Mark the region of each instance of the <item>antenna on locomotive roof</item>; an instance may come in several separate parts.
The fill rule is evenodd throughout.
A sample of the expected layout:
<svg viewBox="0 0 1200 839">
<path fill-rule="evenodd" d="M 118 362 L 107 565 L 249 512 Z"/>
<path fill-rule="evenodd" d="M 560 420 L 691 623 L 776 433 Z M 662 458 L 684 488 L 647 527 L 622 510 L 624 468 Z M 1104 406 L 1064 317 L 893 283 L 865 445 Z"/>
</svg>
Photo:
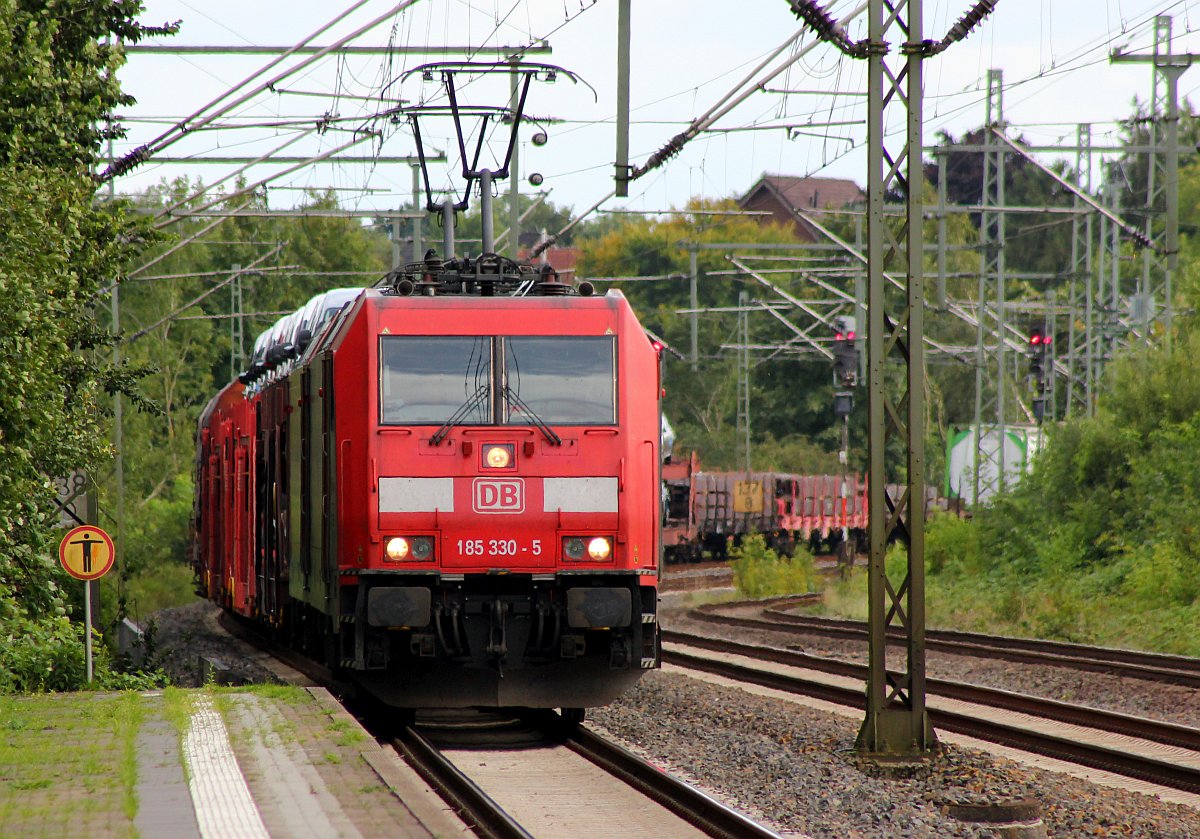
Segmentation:
<svg viewBox="0 0 1200 839">
<path fill-rule="evenodd" d="M 445 259 L 454 260 L 454 223 L 457 212 L 467 210 L 475 182 L 479 182 L 482 229 L 482 256 L 493 254 L 495 248 L 492 215 L 492 183 L 508 178 L 519 131 L 523 118 L 541 125 L 549 120 L 527 117 L 524 112 L 527 95 L 532 81 L 555 82 L 560 75 L 575 83 L 582 82 L 596 95 L 595 90 L 575 74 L 555 65 L 519 62 L 515 61 L 502 63 L 438 62 L 421 65 L 402 74 L 401 81 L 419 72 L 426 83 L 438 80 L 444 85 L 448 104 L 421 105 L 405 108 L 392 118 L 394 123 L 406 118 L 412 127 L 418 153 L 425 190 L 428 211 L 442 213 Z M 423 118 L 448 116 L 452 119 L 457 139 L 465 188 L 461 198 L 435 201 L 429 178 L 426 156 L 420 126 Z M 476 105 L 458 101 L 460 90 L 480 79 L 493 74 L 501 74 L 514 81 L 514 94 L 509 106 Z M 480 167 L 480 159 L 489 124 L 510 124 L 505 154 L 497 169 Z M 476 117 L 478 132 L 473 153 L 469 158 L 467 148 L 467 132 L 463 124 L 463 117 Z M 536 146 L 546 143 L 544 127 L 534 138 Z M 460 76 L 468 78 L 467 84 L 459 85 L 455 80 Z"/>
</svg>

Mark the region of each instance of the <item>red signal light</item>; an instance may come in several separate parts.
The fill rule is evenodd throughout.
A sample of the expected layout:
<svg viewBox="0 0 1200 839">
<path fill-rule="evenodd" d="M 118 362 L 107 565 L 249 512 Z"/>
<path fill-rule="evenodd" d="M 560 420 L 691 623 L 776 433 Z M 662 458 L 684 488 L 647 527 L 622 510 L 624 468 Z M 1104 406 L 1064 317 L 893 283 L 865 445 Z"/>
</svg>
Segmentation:
<svg viewBox="0 0 1200 839">
<path fill-rule="evenodd" d="M 656 341 L 652 341 L 651 345 L 653 349 L 656 353 L 661 353 L 664 347 L 663 343 Z"/>
<path fill-rule="evenodd" d="M 845 334 L 839 331 L 840 332 L 835 333 L 835 341 L 841 341 L 845 339 Z"/>
<path fill-rule="evenodd" d="M 856 332 L 851 331 L 845 334 L 846 340 L 855 340 L 856 336 Z"/>
<path fill-rule="evenodd" d="M 1052 336 L 1046 334 L 1042 340 L 1043 345 L 1048 345 L 1052 343 Z"/>
<path fill-rule="evenodd" d="M 1031 345 L 1038 345 L 1043 343 L 1043 338 L 1040 334 L 1031 335 L 1029 341 Z"/>
</svg>

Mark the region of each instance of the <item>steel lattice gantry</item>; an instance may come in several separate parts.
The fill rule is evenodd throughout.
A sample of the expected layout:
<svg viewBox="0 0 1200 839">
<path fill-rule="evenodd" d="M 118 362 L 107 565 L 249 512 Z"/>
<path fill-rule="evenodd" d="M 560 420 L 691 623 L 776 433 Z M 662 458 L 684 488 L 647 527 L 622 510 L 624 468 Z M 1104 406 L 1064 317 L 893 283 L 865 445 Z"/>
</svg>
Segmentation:
<svg viewBox="0 0 1200 839">
<path fill-rule="evenodd" d="M 1172 278 L 1177 268 L 1179 224 L 1178 188 L 1179 142 L 1179 79 L 1200 56 L 1192 53 L 1174 53 L 1172 45 L 1172 21 L 1171 16 L 1159 15 L 1154 18 L 1154 43 L 1152 52 L 1147 54 L 1127 54 L 1117 50 L 1109 58 L 1114 63 L 1150 63 L 1154 69 L 1149 118 L 1149 151 L 1145 203 L 1145 236 L 1152 246 L 1142 251 L 1142 271 L 1138 291 L 1133 300 L 1132 312 L 1135 330 L 1143 340 L 1151 341 L 1156 326 L 1160 329 L 1167 349 L 1171 347 L 1173 306 Z"/>
<path fill-rule="evenodd" d="M 922 36 L 922 0 L 870 0 L 868 31 L 867 350 L 869 482 L 869 667 L 866 716 L 856 742 L 861 752 L 890 754 L 925 753 L 936 744 L 925 703 L 925 637 L 924 576 L 925 461 L 924 452 L 925 403 L 922 129 L 922 66 L 931 45 Z M 889 494 L 885 459 L 888 441 L 895 436 L 902 440 L 907 453 L 904 482 L 893 499 Z M 898 237 L 886 225 L 884 203 L 889 187 L 907 195 L 907 219 Z M 904 577 L 898 584 L 889 578 L 884 561 L 890 534 L 898 530 L 907 554 Z M 887 667 L 887 629 L 899 627 L 905 640 L 907 669 Z M 903 289 L 890 288 L 884 273 L 901 255 L 907 261 Z M 886 135 L 887 116 L 903 114 L 905 129 L 897 138 Z"/>
<path fill-rule="evenodd" d="M 1005 460 L 1007 371 L 1004 335 L 1007 327 L 1006 254 L 1006 214 L 999 209 L 1005 206 L 1006 157 L 1007 149 L 991 129 L 1004 127 L 1003 104 L 1003 79 L 1001 70 L 991 68 L 987 74 L 987 106 L 985 123 L 980 235 L 980 264 L 977 295 L 976 366 L 974 441 L 975 453 L 971 503 L 976 504 L 1004 488 L 1007 469 Z M 986 445 L 988 423 L 994 423 L 993 446 Z M 994 392 L 989 387 L 989 364 L 994 362 Z M 989 338 L 994 335 L 996 340 L 992 359 L 988 358 Z M 995 303 L 990 308 L 986 301 L 993 290 Z"/>
</svg>

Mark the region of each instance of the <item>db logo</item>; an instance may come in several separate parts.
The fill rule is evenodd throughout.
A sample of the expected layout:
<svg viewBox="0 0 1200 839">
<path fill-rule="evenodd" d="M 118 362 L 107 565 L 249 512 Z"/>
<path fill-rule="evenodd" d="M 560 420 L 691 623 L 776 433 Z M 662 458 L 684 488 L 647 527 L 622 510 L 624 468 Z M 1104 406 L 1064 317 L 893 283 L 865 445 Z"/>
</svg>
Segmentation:
<svg viewBox="0 0 1200 839">
<path fill-rule="evenodd" d="M 473 484 L 473 508 L 476 513 L 523 513 L 525 508 L 524 485 L 523 479 L 495 479 L 475 478 Z"/>
</svg>

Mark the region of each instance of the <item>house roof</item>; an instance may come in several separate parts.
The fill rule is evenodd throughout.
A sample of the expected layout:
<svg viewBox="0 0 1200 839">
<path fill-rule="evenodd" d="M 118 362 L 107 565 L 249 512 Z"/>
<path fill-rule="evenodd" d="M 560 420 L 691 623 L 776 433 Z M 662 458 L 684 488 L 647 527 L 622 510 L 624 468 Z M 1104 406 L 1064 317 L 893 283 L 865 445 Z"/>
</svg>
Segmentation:
<svg viewBox="0 0 1200 839">
<path fill-rule="evenodd" d="M 840 208 L 865 201 L 865 196 L 861 188 L 853 181 L 846 179 L 790 176 L 764 174 L 738 202 L 744 206 L 753 199 L 762 197 L 761 193 L 766 192 L 784 205 L 786 209 L 815 209 Z"/>
<path fill-rule="evenodd" d="M 544 264 L 548 264 L 557 272 L 561 274 L 569 274 L 574 272 L 580 253 L 580 249 L 576 247 L 562 247 L 552 246 L 546 250 L 539 256 L 538 261 Z M 531 249 L 527 247 L 522 247 L 518 254 L 518 259 L 528 259 Z"/>
</svg>

